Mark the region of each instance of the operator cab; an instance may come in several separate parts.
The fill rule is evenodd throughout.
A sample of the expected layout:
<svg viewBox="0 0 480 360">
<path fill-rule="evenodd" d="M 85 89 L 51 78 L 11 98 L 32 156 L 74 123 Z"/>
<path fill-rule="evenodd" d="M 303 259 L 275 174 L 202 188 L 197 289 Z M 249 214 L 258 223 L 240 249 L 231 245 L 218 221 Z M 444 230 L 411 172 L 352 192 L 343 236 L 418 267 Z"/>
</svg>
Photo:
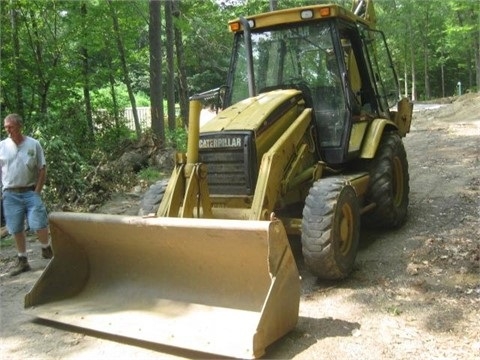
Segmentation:
<svg viewBox="0 0 480 360">
<path fill-rule="evenodd" d="M 263 92 L 293 88 L 301 90 L 307 107 L 313 107 L 315 132 L 317 139 L 317 152 L 322 160 L 332 165 L 344 163 L 358 155 L 359 148 L 349 149 L 349 143 L 353 124 L 359 121 L 368 121 L 378 117 L 389 118 L 389 105 L 381 90 L 385 88 L 380 76 L 380 69 L 375 69 L 376 62 L 371 31 L 361 24 L 344 20 L 338 17 L 284 24 L 261 28 L 252 28 L 236 32 L 225 100 L 227 106 Z"/>
</svg>

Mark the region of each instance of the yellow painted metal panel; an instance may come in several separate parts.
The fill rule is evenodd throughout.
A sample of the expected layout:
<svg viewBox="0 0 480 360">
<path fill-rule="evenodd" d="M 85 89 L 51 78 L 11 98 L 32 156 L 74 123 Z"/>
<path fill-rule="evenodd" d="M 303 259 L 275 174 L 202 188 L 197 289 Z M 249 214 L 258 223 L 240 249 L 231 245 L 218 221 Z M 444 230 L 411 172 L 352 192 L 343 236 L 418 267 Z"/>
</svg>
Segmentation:
<svg viewBox="0 0 480 360">
<path fill-rule="evenodd" d="M 170 218 L 146 218 L 112 215 L 93 214 L 51 213 L 50 220 L 54 257 L 31 291 L 25 296 L 25 306 L 30 314 L 40 318 L 115 335 L 204 352 L 242 358 L 253 358 L 262 356 L 266 347 L 295 327 L 298 317 L 300 290 L 299 274 L 281 222 Z"/>
</svg>

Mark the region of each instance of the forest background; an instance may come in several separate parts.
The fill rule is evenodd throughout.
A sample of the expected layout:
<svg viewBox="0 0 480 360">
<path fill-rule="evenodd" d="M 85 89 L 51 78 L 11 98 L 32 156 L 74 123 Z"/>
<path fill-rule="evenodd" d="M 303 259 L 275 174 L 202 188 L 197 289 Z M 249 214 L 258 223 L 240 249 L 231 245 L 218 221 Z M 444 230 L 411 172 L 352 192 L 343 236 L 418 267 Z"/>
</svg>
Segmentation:
<svg viewBox="0 0 480 360">
<path fill-rule="evenodd" d="M 0 56 L 0 96 L 2 121 L 7 113 L 17 112 L 24 117 L 25 133 L 39 139 L 45 150 L 49 175 L 45 190 L 45 199 L 50 209 L 73 203 L 79 208 L 90 203 L 85 194 L 98 199 L 116 189 L 127 188 L 141 180 L 156 179 L 161 173 L 150 164 L 140 162 L 132 169 L 125 169 L 124 165 L 112 166 L 128 147 L 151 143 L 160 148 L 184 148 L 189 96 L 224 85 L 230 60 L 232 37 L 227 28 L 228 21 L 240 16 L 269 11 L 272 6 L 278 9 L 296 6 L 335 2 L 351 8 L 351 1 L 253 0 L 212 0 L 128 1 L 94 0 L 63 1 L 55 0 L 0 0 L 1 51 Z M 399 78 L 402 94 L 415 101 L 455 96 L 480 90 L 480 2 L 476 0 L 376 0 L 377 27 L 385 33 Z M 141 122 L 140 111 L 144 107 L 148 109 L 148 123 Z"/>
</svg>

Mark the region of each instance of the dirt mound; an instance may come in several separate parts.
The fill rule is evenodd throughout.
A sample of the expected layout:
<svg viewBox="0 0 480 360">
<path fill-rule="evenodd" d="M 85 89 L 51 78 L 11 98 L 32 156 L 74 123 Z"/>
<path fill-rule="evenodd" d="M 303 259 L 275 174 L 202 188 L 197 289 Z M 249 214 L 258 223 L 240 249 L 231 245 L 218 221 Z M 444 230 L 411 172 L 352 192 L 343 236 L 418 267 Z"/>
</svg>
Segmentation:
<svg viewBox="0 0 480 360">
<path fill-rule="evenodd" d="M 442 99 L 438 102 L 420 102 L 417 104 L 422 105 L 428 104 L 432 105 L 425 110 L 421 110 L 419 111 L 432 120 L 440 118 L 446 120 L 458 122 L 468 121 L 469 122 L 479 120 L 478 114 L 480 114 L 480 93 L 469 93 L 458 97 L 454 97 Z"/>
</svg>

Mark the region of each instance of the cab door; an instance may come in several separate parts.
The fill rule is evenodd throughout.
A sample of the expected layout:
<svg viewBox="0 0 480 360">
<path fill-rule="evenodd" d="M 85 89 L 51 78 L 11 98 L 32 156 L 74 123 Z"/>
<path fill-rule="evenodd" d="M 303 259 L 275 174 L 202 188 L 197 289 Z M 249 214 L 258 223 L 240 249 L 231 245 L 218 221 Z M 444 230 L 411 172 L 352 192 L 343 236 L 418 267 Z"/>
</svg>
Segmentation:
<svg viewBox="0 0 480 360">
<path fill-rule="evenodd" d="M 380 115 L 388 119 L 390 118 L 390 108 L 396 105 L 400 98 L 400 95 L 397 75 L 394 68 L 391 57 L 383 32 L 376 30 L 369 29 L 362 25 L 358 25 L 359 31 L 361 36 L 364 56 L 366 61 L 371 82 L 378 100 L 378 111 Z"/>
</svg>

